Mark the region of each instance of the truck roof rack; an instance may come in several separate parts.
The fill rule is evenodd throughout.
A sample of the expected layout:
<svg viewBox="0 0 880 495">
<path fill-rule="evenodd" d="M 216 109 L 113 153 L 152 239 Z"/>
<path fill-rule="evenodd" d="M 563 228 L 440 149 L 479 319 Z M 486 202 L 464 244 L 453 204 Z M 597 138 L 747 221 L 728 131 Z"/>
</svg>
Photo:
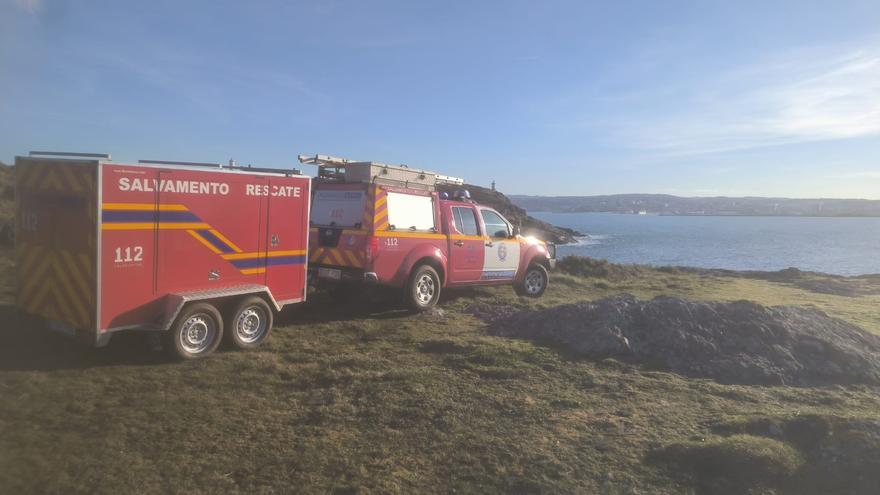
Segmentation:
<svg viewBox="0 0 880 495">
<path fill-rule="evenodd" d="M 430 171 L 411 168 L 405 165 L 390 165 L 378 162 L 366 161 L 358 161 L 327 155 L 298 155 L 299 162 L 306 164 L 318 166 L 318 180 L 333 182 L 355 182 L 389 184 L 420 189 L 435 190 L 437 185 L 444 184 L 463 185 L 464 179 L 445 175 Z"/>
<path fill-rule="evenodd" d="M 70 152 L 48 151 L 30 151 L 28 156 L 54 156 L 69 157 L 92 158 L 111 159 L 111 155 L 106 153 L 92 153 Z"/>
</svg>

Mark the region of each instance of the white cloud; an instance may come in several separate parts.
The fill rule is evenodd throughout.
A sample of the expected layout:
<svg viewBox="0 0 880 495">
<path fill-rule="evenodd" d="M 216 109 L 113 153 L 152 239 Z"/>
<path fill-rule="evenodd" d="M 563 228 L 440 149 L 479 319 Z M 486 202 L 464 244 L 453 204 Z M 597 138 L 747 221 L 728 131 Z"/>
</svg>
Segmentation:
<svg viewBox="0 0 880 495">
<path fill-rule="evenodd" d="M 743 67 L 719 77 L 705 79 L 688 87 L 672 90 L 678 97 L 669 99 L 669 88 L 658 88 L 639 95 L 635 104 L 661 108 L 642 118 L 623 112 L 621 118 L 600 124 L 612 133 L 616 141 L 639 148 L 676 154 L 691 154 L 729 151 L 791 143 L 840 139 L 880 135 L 880 49 L 855 51 L 831 57 L 814 54 L 802 55 L 798 58 Z"/>
</svg>

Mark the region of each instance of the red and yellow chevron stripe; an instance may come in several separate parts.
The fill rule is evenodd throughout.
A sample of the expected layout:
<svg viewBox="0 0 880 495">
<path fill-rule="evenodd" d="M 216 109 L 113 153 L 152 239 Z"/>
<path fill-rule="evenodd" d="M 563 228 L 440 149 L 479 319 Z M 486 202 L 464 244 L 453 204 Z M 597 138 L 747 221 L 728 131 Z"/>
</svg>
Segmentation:
<svg viewBox="0 0 880 495">
<path fill-rule="evenodd" d="M 89 255 L 35 245 L 19 243 L 17 256 L 18 264 L 18 305 L 29 313 L 67 323 L 76 328 L 85 329 L 94 327 L 95 289 L 95 274 L 93 261 Z"/>
<path fill-rule="evenodd" d="M 66 323 L 78 329 L 94 328 L 96 324 L 96 262 L 95 258 L 97 215 L 97 167 L 94 162 L 73 162 L 50 160 L 33 160 L 16 167 L 16 183 L 19 211 L 28 210 L 39 211 L 39 229 L 54 222 L 69 221 L 67 201 L 72 198 L 82 201 L 76 208 L 82 208 L 86 215 L 75 221 L 75 225 L 63 225 L 73 237 L 55 234 L 47 238 L 45 230 L 23 230 L 20 224 L 16 235 L 17 299 L 19 307 L 31 314 Z M 43 201 L 44 196 L 64 198 L 65 202 L 55 205 Z"/>
<path fill-rule="evenodd" d="M 378 186 L 374 186 L 368 189 L 365 204 L 363 215 L 361 223 L 361 228 L 368 230 L 373 226 L 374 199 Z"/>
<path fill-rule="evenodd" d="M 41 191 L 59 191 L 85 194 L 94 192 L 96 186 L 95 171 L 94 167 L 87 167 L 80 164 L 47 161 L 46 163 L 30 162 L 16 171 L 17 187 L 22 190 Z"/>
<path fill-rule="evenodd" d="M 387 230 L 389 227 L 387 203 L 387 192 L 381 188 L 378 187 L 374 189 L 374 202 L 373 225 L 375 231 Z"/>
<path fill-rule="evenodd" d="M 310 263 L 338 266 L 360 268 L 364 267 L 363 253 L 353 250 L 325 247 L 321 247 L 311 250 L 309 258 Z"/>
</svg>

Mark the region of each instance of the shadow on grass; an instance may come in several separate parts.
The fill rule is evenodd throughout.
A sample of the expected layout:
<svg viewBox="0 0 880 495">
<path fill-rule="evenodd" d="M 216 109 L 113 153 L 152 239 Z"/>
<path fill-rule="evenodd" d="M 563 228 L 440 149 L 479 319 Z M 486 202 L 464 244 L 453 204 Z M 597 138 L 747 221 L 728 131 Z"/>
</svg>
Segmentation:
<svg viewBox="0 0 880 495">
<path fill-rule="evenodd" d="M 329 293 L 322 291 L 310 293 L 306 302 L 287 306 L 276 316 L 275 326 L 298 326 L 358 319 L 375 320 L 385 320 L 403 317 L 413 314 L 401 304 L 401 299 L 396 292 L 375 288 L 344 300 L 334 299 Z"/>
<path fill-rule="evenodd" d="M 136 333 L 114 335 L 107 347 L 99 349 L 92 348 L 70 337 L 53 332 L 38 320 L 21 313 L 15 306 L 3 303 L 0 307 L 0 321 L 4 322 L 0 331 L 0 371 L 45 371 L 69 369 L 85 369 L 90 367 L 126 364 L 133 365 L 155 364 L 168 361 L 164 355 L 151 347 L 148 335 Z"/>
<path fill-rule="evenodd" d="M 299 326 L 312 324 L 354 320 L 387 320 L 411 316 L 415 314 L 405 306 L 401 292 L 387 287 L 369 287 L 357 295 L 345 300 L 334 299 L 331 294 L 325 291 L 319 291 L 309 294 L 307 302 L 289 306 L 283 309 L 276 319 L 275 326 Z M 445 289 L 441 292 L 439 306 L 442 310 L 444 304 L 454 302 L 462 298 L 473 301 L 478 297 L 485 297 L 492 294 L 484 287 L 466 287 L 464 288 Z"/>
<path fill-rule="evenodd" d="M 150 365 L 171 362 L 161 351 L 157 344 L 158 334 L 133 332 L 120 332 L 113 335 L 105 348 L 93 348 L 73 338 L 49 330 L 43 322 L 20 312 L 13 304 L 0 304 L 0 320 L 4 323 L 0 329 L 0 371 L 43 371 L 67 369 L 85 369 L 97 366 L 120 365 Z M 414 314 L 403 305 L 399 292 L 376 287 L 348 301 L 337 301 L 324 291 L 310 294 L 308 302 L 287 306 L 276 318 L 275 326 L 300 326 L 341 321 L 362 320 L 388 320 L 407 317 Z M 463 297 L 472 298 L 486 293 L 479 288 L 464 288 L 447 291 L 441 296 L 440 305 Z"/>
</svg>

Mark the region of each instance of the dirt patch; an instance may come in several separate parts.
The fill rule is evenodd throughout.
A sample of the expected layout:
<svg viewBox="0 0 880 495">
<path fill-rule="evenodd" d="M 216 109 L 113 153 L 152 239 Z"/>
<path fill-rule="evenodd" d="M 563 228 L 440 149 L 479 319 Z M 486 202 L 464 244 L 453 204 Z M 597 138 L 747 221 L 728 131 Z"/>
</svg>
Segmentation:
<svg viewBox="0 0 880 495">
<path fill-rule="evenodd" d="M 643 302 L 628 294 L 612 298 L 566 305 L 539 311 L 520 312 L 494 321 L 489 330 L 496 335 L 526 339 L 553 346 L 573 355 L 595 359 L 610 357 L 672 371 L 686 376 L 711 378 L 721 383 L 736 384 L 815 386 L 838 384 L 880 384 L 880 338 L 848 323 L 811 308 L 781 306 L 766 307 L 750 302 L 698 302 L 663 296 Z"/>
</svg>

